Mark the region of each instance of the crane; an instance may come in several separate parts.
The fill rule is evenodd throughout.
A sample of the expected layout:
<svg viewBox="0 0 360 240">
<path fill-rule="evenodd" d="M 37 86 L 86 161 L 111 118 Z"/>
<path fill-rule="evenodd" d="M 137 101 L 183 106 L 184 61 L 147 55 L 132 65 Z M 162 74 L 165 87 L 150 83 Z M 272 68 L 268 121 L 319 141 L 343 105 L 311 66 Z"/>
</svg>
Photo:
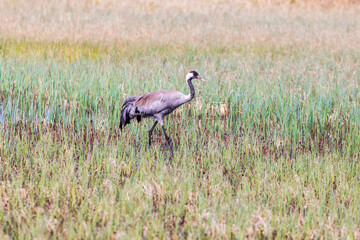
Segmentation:
<svg viewBox="0 0 360 240">
<path fill-rule="evenodd" d="M 165 130 L 163 118 L 172 112 L 177 108 L 182 105 L 190 101 L 194 98 L 195 94 L 195 90 L 191 80 L 198 79 L 207 82 L 195 71 L 190 71 L 186 76 L 186 81 L 189 87 L 190 91 L 190 95 L 185 95 L 179 91 L 171 90 L 163 90 L 150 92 L 145 94 L 141 96 L 135 96 L 129 97 L 123 102 L 122 106 L 120 122 L 119 126 L 121 131 L 128 123 L 129 125 L 131 119 L 136 118 L 139 123 L 142 118 L 149 118 L 155 120 L 155 121 L 148 133 L 149 137 L 148 145 L 151 146 L 151 136 L 153 131 L 158 123 L 160 123 L 166 139 L 171 149 L 171 153 L 173 154 L 173 149 L 171 144 L 170 139 Z"/>
</svg>

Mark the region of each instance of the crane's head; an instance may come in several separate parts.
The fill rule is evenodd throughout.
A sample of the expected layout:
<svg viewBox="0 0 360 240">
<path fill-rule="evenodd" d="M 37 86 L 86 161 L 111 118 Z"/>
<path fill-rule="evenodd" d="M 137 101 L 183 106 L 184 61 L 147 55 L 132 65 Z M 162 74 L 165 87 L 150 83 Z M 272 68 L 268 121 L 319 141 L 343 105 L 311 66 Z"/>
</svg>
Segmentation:
<svg viewBox="0 0 360 240">
<path fill-rule="evenodd" d="M 186 80 L 189 81 L 193 79 L 198 79 L 203 81 L 206 82 L 206 80 L 201 77 L 196 71 L 190 71 L 186 76 Z"/>
</svg>

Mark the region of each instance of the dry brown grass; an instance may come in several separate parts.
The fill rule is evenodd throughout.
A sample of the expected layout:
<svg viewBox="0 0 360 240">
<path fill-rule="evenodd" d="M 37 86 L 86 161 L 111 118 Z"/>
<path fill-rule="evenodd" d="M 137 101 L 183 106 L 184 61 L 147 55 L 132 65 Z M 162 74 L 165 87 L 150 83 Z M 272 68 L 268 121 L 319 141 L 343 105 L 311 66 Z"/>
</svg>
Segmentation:
<svg viewBox="0 0 360 240">
<path fill-rule="evenodd" d="M 294 44 L 309 45 L 316 47 L 327 46 L 341 48 L 357 45 L 360 38 L 360 6 L 358 0 L 349 0 L 337 1 L 323 0 L 313 1 L 305 0 L 301 1 L 267 0 L 237 1 L 206 0 L 196 1 L 117 1 L 113 0 L 85 1 L 46 1 L 42 0 L 14 1 L 6 0 L 0 2 L 0 15 L 2 19 L 0 23 L 0 35 L 4 38 L 22 38 L 36 40 L 82 42 L 87 41 L 108 43 L 129 41 L 134 42 L 158 42 L 162 44 L 219 45 L 234 45 L 256 43 L 281 45 L 286 44 Z"/>
</svg>

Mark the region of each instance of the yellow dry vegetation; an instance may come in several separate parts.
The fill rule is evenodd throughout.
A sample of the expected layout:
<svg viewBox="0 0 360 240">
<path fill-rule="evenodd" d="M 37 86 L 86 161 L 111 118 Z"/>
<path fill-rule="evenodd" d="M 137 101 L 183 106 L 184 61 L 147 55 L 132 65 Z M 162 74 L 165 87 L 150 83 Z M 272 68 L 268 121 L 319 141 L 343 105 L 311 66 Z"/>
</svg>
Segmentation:
<svg viewBox="0 0 360 240">
<path fill-rule="evenodd" d="M 334 1 L 326 0 L 253 0 L 247 1 L 233 0 L 229 1 L 215 0 L 181 1 L 145 0 L 141 1 L 91 0 L 70 1 L 58 0 L 53 1 L 35 0 L 22 1 L 18 0 L 6 0 L 0 2 L 0 37 L 9 38 L 53 41 L 117 43 L 130 41 L 143 43 L 156 42 L 164 44 L 217 45 L 235 45 L 257 43 L 275 44 L 279 45 L 290 44 L 309 44 L 313 47 L 329 46 L 338 48 L 356 45 L 360 37 L 360 29 L 357 23 L 360 21 L 360 0 L 338 0 Z"/>
</svg>

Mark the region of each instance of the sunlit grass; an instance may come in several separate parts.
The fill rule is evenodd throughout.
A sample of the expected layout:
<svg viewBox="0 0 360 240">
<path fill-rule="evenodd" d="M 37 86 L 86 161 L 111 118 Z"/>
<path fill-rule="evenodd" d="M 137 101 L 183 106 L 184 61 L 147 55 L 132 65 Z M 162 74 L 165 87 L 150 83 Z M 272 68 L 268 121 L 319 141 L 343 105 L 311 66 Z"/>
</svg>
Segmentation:
<svg viewBox="0 0 360 240">
<path fill-rule="evenodd" d="M 324 238 L 359 239 L 360 209 L 359 191 L 360 101 L 359 91 L 360 65 L 358 3 L 350 1 L 220 1 L 52 1 L 1 1 L 0 4 L 0 65 L 0 239 L 36 239 L 58 238 L 75 239 L 202 238 L 209 239 L 280 238 L 305 239 Z M 160 128 L 154 130 L 152 147 L 147 146 L 148 131 L 153 121 L 145 118 L 141 123 L 133 123 L 120 132 L 118 128 L 122 101 L 127 97 L 161 89 L 173 89 L 188 94 L 185 77 L 189 70 L 197 70 L 208 82 L 194 81 L 196 98 L 165 119 L 166 128 L 174 144 L 174 157 L 170 158 L 169 149 Z"/>
<path fill-rule="evenodd" d="M 359 52 L 346 50 L 329 52 L 300 50 L 294 47 L 264 49 L 261 45 L 219 49 L 214 47 L 194 48 L 187 46 L 144 45 L 140 47 L 129 44 L 115 45 L 20 42 L 7 40 L 2 42 L 1 75 L 1 111 L 5 122 L 1 129 L 1 153 L 0 221 L 2 228 L 2 237 L 16 238 L 35 237 L 58 237 L 137 238 L 145 236 L 150 238 L 187 237 L 239 238 L 269 236 L 307 238 L 320 235 L 330 237 L 344 236 L 357 237 L 359 220 L 358 181 L 359 124 L 358 66 Z M 166 119 L 167 129 L 175 145 L 175 157 L 170 160 L 166 143 L 159 128 L 155 131 L 153 147 L 147 148 L 147 133 L 151 120 L 129 126 L 120 134 L 118 128 L 121 103 L 126 97 L 157 89 L 176 89 L 184 92 L 188 91 L 184 77 L 193 68 L 207 78 L 208 83 L 194 82 L 197 92 L 196 99 Z M 226 106 L 227 110 L 221 114 L 221 105 Z"/>
</svg>

